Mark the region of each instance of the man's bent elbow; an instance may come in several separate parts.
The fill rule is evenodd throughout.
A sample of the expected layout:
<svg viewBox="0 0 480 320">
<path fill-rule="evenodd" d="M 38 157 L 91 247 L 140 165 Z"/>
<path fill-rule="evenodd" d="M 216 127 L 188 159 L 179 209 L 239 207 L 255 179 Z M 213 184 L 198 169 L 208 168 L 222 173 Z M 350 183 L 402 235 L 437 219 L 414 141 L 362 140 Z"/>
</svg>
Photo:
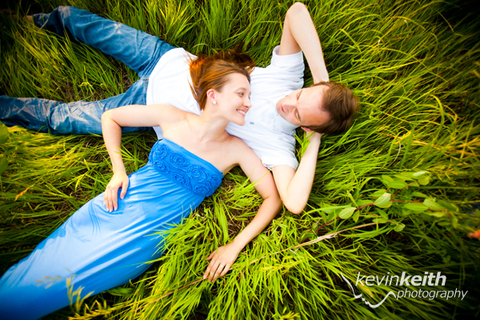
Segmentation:
<svg viewBox="0 0 480 320">
<path fill-rule="evenodd" d="M 306 16 L 310 16 L 310 13 L 308 9 L 304 4 L 300 2 L 296 2 L 289 8 L 286 14 L 286 18 L 290 18 L 295 20 L 292 21 L 297 21 L 300 19 L 305 19 Z"/>
<path fill-rule="evenodd" d="M 293 213 L 294 214 L 301 214 L 303 211 L 306 205 L 306 203 L 299 203 L 296 201 L 284 201 L 284 205 L 287 209 L 289 211 Z"/>
<path fill-rule="evenodd" d="M 308 8 L 301 2 L 296 2 L 288 9 L 287 14 L 294 14 L 305 13 L 305 12 L 309 13 Z"/>
</svg>

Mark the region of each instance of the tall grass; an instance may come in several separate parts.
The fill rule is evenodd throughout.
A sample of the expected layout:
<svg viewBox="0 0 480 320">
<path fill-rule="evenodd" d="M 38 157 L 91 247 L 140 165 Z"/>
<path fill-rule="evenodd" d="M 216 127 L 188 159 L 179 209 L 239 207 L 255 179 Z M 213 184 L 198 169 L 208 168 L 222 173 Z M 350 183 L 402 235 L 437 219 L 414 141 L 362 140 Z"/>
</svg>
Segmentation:
<svg viewBox="0 0 480 320">
<path fill-rule="evenodd" d="M 205 258 L 218 246 L 228 243 L 252 219 L 261 200 L 238 170 L 229 173 L 220 189 L 182 224 L 168 232 L 169 250 L 148 272 L 131 283 L 87 299 L 84 304 L 57 312 L 49 317 L 141 319 L 366 319 L 451 319 L 480 315 L 478 266 L 480 242 L 467 237 L 468 232 L 480 228 L 480 212 L 471 206 L 480 201 L 479 116 L 480 57 L 479 22 L 466 3 L 450 1 L 351 1 L 306 1 L 321 40 L 331 79 L 349 85 L 362 100 L 362 109 L 352 129 L 342 136 L 323 136 L 313 189 L 305 213 L 295 216 L 284 209 L 270 226 L 244 249 L 230 273 L 212 284 L 200 280 L 207 265 Z M 111 174 L 108 158 L 100 136 L 53 136 L 9 127 L 9 138 L 0 148 L 9 165 L 0 177 L 0 264 L 3 271 L 28 253 L 81 205 L 103 190 Z M 241 0 L 187 1 L 170 0 L 72 1 L 41 0 L 34 2 L 24 1 L 14 7 L 20 15 L 32 10 L 49 11 L 57 5 L 71 4 L 151 33 L 192 52 L 208 53 L 240 44 L 262 66 L 268 65 L 273 47 L 279 43 L 283 18 L 291 2 Z M 0 56 L 1 91 L 12 96 L 32 96 L 65 101 L 102 99 L 123 92 L 137 79 L 135 74 L 116 61 L 88 47 L 38 29 L 21 19 L 3 16 Z M 411 275 L 440 271 L 448 277 L 447 289 L 469 290 L 465 299 L 390 299 L 378 308 L 371 308 L 354 297 L 341 274 L 354 284 L 356 274 L 373 275 L 399 274 L 403 271 Z M 399 201 L 384 209 L 370 205 L 386 188 L 400 201 L 412 201 L 415 190 L 443 205 L 443 211 L 410 212 Z M 124 135 L 129 170 L 134 171 L 146 162 L 149 149 L 155 139 L 152 132 Z M 403 189 L 389 189 L 385 178 L 418 171 L 429 171 L 431 182 Z M 386 286 L 356 287 L 371 303 L 377 303 L 392 289 Z M 336 217 L 348 206 L 365 208 L 345 219 Z M 335 236 L 310 244 L 309 239 L 341 231 Z M 306 143 L 303 134 L 298 131 L 298 150 Z M 308 69 L 305 83 L 312 84 Z M 401 231 L 394 231 L 401 223 L 405 226 Z"/>
</svg>

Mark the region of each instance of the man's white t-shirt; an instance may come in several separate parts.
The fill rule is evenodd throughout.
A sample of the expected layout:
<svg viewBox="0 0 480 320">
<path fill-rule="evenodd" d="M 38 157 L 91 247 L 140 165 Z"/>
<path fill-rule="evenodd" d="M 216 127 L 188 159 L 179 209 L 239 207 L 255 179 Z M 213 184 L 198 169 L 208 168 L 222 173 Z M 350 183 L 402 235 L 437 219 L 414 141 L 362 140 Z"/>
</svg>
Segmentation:
<svg viewBox="0 0 480 320">
<path fill-rule="evenodd" d="M 302 88 L 303 84 L 304 64 L 302 52 L 290 55 L 278 55 L 278 45 L 273 51 L 271 64 L 265 68 L 256 67 L 251 74 L 251 97 L 252 107 L 246 115 L 245 120 L 245 125 L 241 126 L 231 123 L 227 125 L 227 132 L 240 138 L 257 154 L 266 168 L 271 168 L 278 165 L 288 165 L 296 169 L 298 164 L 295 154 L 295 127 L 278 114 L 276 110 L 276 102 L 292 91 Z M 181 48 L 176 48 L 165 53 L 155 67 L 149 78 L 146 100 L 147 104 L 168 104 L 185 111 L 200 114 L 199 106 L 193 97 L 190 86 L 191 81 L 188 60 L 196 57 Z M 159 138 L 163 137 L 161 127 L 154 127 Z"/>
</svg>

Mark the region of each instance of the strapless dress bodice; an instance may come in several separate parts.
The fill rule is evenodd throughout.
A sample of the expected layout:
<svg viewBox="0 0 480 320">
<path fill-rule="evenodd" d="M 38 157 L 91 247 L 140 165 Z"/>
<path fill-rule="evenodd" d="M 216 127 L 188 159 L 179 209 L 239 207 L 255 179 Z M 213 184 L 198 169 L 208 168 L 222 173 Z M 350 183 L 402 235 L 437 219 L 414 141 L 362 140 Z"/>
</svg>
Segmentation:
<svg viewBox="0 0 480 320">
<path fill-rule="evenodd" d="M 210 163 L 192 153 L 175 143 L 167 139 L 163 139 L 156 142 L 150 153 L 149 161 L 159 173 L 169 178 L 176 183 L 197 195 L 206 197 L 209 196 L 220 186 L 223 176 L 222 172 Z"/>
</svg>

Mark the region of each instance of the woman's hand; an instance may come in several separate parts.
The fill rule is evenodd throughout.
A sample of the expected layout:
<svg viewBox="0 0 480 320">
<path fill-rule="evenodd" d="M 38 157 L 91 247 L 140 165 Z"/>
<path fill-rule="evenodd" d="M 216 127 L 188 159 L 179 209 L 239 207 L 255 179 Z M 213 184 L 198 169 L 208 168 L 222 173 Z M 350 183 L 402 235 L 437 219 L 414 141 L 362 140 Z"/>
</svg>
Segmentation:
<svg viewBox="0 0 480 320">
<path fill-rule="evenodd" d="M 127 191 L 129 183 L 129 179 L 126 173 L 123 172 L 119 173 L 114 173 L 114 174 L 107 186 L 104 195 L 104 204 L 109 212 L 117 210 L 118 206 L 117 196 L 118 194 L 118 188 L 122 188 L 120 195 L 120 198 L 123 199 Z"/>
<path fill-rule="evenodd" d="M 212 282 L 218 278 L 226 274 L 230 269 L 230 268 L 237 258 L 240 250 L 236 249 L 233 242 L 221 247 L 220 247 L 209 255 L 206 260 L 210 260 L 210 263 L 205 272 L 203 279 L 208 279 Z"/>
</svg>

